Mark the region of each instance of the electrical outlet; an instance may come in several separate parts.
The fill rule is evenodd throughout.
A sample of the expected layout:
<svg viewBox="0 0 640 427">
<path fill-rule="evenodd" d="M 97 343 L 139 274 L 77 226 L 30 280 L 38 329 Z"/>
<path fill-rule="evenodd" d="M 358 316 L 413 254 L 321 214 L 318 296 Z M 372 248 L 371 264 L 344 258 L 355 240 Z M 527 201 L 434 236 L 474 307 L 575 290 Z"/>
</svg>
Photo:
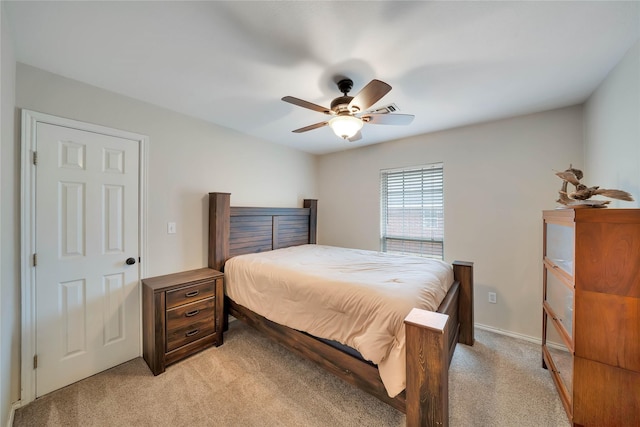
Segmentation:
<svg viewBox="0 0 640 427">
<path fill-rule="evenodd" d="M 167 225 L 167 233 L 170 234 L 175 234 L 176 232 L 176 223 L 174 222 L 168 222 Z"/>
<path fill-rule="evenodd" d="M 491 303 L 497 303 L 497 294 L 494 292 L 489 292 L 488 295 L 488 302 Z"/>
</svg>

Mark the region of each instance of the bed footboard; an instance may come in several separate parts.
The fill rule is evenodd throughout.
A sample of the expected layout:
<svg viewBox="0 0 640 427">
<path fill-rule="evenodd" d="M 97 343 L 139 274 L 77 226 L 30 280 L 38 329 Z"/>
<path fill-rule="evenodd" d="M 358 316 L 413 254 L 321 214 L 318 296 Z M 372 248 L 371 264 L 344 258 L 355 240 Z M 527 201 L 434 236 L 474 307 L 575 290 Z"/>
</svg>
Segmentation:
<svg viewBox="0 0 640 427">
<path fill-rule="evenodd" d="M 455 284 L 442 305 L 442 312 L 432 312 L 414 308 L 405 319 L 407 376 L 406 383 L 406 423 L 407 427 L 430 426 L 449 426 L 448 369 L 457 342 L 473 345 L 474 341 L 473 316 L 473 263 L 457 261 L 453 263 Z"/>
<path fill-rule="evenodd" d="M 406 407 L 406 426 L 448 426 L 448 377 L 449 349 L 447 337 L 450 331 L 449 316 L 444 314 L 414 308 L 405 319 L 407 352 Z"/>
</svg>

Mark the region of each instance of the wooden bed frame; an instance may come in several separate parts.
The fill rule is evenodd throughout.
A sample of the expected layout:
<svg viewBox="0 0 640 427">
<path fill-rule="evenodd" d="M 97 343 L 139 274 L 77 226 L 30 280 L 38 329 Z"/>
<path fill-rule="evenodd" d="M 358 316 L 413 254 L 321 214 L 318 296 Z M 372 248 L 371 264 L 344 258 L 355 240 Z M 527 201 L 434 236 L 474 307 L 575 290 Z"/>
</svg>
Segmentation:
<svg viewBox="0 0 640 427">
<path fill-rule="evenodd" d="M 407 382 L 405 390 L 393 399 L 389 397 L 379 376 L 377 367 L 302 332 L 275 323 L 226 298 L 225 312 L 263 332 L 300 355 L 315 362 L 337 376 L 371 394 L 406 414 L 406 426 L 447 426 L 449 422 L 448 401 L 448 369 L 457 341 L 472 346 L 474 342 L 473 315 L 473 263 L 455 261 L 453 265 L 455 281 L 436 313 L 414 308 L 405 319 L 406 331 Z M 226 260 L 236 255 L 266 251 L 291 246 L 316 242 L 317 200 L 304 200 L 304 208 L 262 208 L 230 206 L 230 193 L 217 193 L 209 193 L 209 245 L 208 266 L 223 272 Z"/>
</svg>

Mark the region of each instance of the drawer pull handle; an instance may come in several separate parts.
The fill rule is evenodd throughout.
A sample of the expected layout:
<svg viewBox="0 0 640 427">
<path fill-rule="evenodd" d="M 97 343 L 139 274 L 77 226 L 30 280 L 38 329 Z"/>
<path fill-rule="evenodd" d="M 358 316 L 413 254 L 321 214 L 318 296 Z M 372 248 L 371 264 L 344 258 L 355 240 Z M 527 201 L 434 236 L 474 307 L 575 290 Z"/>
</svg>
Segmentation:
<svg viewBox="0 0 640 427">
<path fill-rule="evenodd" d="M 186 338 L 187 337 L 191 337 L 197 335 L 199 333 L 199 329 L 196 329 L 191 331 L 185 333 Z"/>
<path fill-rule="evenodd" d="M 193 297 L 198 295 L 199 294 L 199 290 L 193 290 L 195 291 L 187 292 L 185 295 L 185 297 Z"/>
<path fill-rule="evenodd" d="M 185 313 L 186 318 L 187 317 L 191 317 L 197 315 L 199 312 L 199 310 L 198 309 Z"/>
</svg>

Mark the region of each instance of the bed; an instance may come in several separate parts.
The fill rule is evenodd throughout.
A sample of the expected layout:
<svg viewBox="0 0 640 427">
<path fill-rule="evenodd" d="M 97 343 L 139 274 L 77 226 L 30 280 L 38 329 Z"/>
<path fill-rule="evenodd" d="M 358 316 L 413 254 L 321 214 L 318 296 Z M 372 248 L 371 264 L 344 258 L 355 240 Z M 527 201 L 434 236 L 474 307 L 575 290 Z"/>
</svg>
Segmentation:
<svg viewBox="0 0 640 427">
<path fill-rule="evenodd" d="M 404 320 L 406 348 L 406 389 L 391 398 L 382 380 L 377 366 L 340 346 L 298 330 L 273 322 L 227 297 L 225 306 L 227 313 L 261 331 L 305 358 L 309 359 L 346 381 L 377 397 L 382 401 L 406 413 L 407 426 L 434 426 L 448 425 L 448 368 L 457 342 L 473 346 L 473 264 L 469 262 L 453 262 L 453 283 L 435 312 L 413 308 Z M 209 267 L 223 271 L 228 260 L 236 256 L 316 243 L 317 200 L 304 200 L 303 208 L 230 207 L 230 193 L 209 193 Z"/>
</svg>

